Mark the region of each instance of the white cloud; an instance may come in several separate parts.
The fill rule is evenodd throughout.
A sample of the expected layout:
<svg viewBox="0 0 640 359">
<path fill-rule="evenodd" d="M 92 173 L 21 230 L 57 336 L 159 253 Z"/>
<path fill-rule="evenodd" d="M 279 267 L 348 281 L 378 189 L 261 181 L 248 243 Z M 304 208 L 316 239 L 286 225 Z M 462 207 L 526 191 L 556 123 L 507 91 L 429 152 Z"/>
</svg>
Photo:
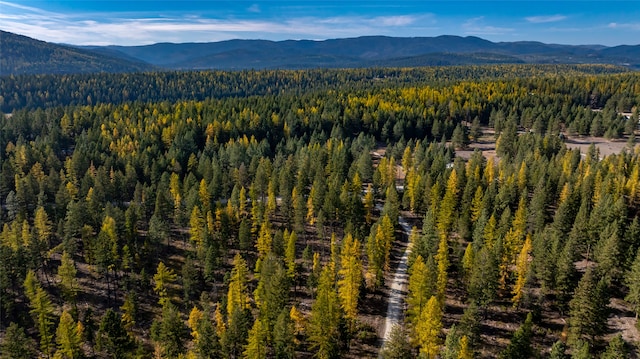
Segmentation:
<svg viewBox="0 0 640 359">
<path fill-rule="evenodd" d="M 397 35 L 400 28 L 421 24 L 434 23 L 433 14 L 368 17 L 362 16 L 314 17 L 302 17 L 283 19 L 248 19 L 226 18 L 213 19 L 183 15 L 172 14 L 161 17 L 147 13 L 127 14 L 125 19 L 123 14 L 75 14 L 71 15 L 49 12 L 39 9 L 0 1 L 0 5 L 9 7 L 14 11 L 0 11 L 0 28 L 42 40 L 53 42 L 81 45 L 105 45 L 109 44 L 128 45 L 137 45 L 161 42 L 198 42 L 217 41 L 238 38 L 300 39 L 305 38 L 324 39 L 334 37 L 346 37 L 368 35 Z M 260 9 L 253 6 L 248 11 Z"/>
<path fill-rule="evenodd" d="M 640 22 L 636 23 L 622 23 L 610 22 L 607 27 L 613 29 L 626 29 L 631 30 L 640 31 Z"/>
<path fill-rule="evenodd" d="M 253 4 L 246 10 L 253 13 L 260 13 L 261 11 L 261 9 L 259 5 L 257 4 Z"/>
<path fill-rule="evenodd" d="M 531 23 L 537 24 L 540 23 L 545 23 L 558 22 L 567 19 L 567 16 L 556 14 L 558 15 L 538 16 L 534 16 L 526 17 L 525 20 Z"/>
<path fill-rule="evenodd" d="M 406 15 L 404 16 L 395 16 L 377 17 L 373 19 L 373 22 L 382 26 L 392 26 L 390 27 L 406 26 L 410 25 L 416 22 L 417 18 L 418 17 Z"/>
<path fill-rule="evenodd" d="M 462 29 L 465 35 L 469 35 L 484 36 L 501 35 L 505 35 L 514 31 L 513 28 L 504 27 L 488 25 L 484 24 L 484 16 L 472 18 L 462 24 Z"/>
</svg>

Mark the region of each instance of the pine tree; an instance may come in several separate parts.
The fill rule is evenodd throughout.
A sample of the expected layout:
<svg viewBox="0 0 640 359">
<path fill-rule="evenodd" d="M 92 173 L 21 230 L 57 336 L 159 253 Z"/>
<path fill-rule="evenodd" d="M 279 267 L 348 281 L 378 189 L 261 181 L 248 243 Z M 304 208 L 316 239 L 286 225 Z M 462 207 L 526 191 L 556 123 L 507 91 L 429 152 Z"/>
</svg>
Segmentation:
<svg viewBox="0 0 640 359">
<path fill-rule="evenodd" d="M 485 246 L 479 252 L 476 258 L 473 271 L 469 282 L 468 291 L 471 298 L 479 305 L 488 305 L 497 295 L 499 276 L 497 255 L 494 251 Z"/>
<path fill-rule="evenodd" d="M 166 300 L 163 305 L 161 317 L 155 320 L 151 327 L 151 337 L 159 348 L 164 357 L 172 358 L 176 358 L 185 351 L 185 343 L 188 334 L 186 326 L 180 317 L 180 313 L 175 306 Z"/>
<path fill-rule="evenodd" d="M 636 320 L 640 311 L 640 251 L 638 251 L 630 269 L 625 278 L 625 283 L 629 289 L 629 291 L 625 299 L 627 301 L 633 305 L 634 310 L 636 314 Z"/>
<path fill-rule="evenodd" d="M 477 343 L 480 337 L 481 329 L 480 324 L 481 326 L 482 317 L 480 313 L 476 304 L 472 302 L 464 311 L 459 323 L 458 328 L 462 335 L 467 337 L 470 345 Z"/>
<path fill-rule="evenodd" d="M 228 358 L 239 358 L 246 348 L 249 330 L 252 325 L 252 317 L 249 309 L 235 308 L 233 312 L 228 318 L 228 325 L 221 338 L 223 357 Z"/>
<path fill-rule="evenodd" d="M 290 313 L 287 308 L 283 308 L 277 318 L 273 331 L 273 343 L 274 357 L 277 359 L 290 359 L 294 358 L 295 352 L 295 348 L 294 323 L 290 317 Z"/>
<path fill-rule="evenodd" d="M 573 344 L 571 359 L 589 359 L 593 358 L 593 357 L 590 352 L 590 346 L 588 341 L 580 340 L 577 341 L 577 342 Z"/>
<path fill-rule="evenodd" d="M 254 299 L 259 311 L 259 319 L 262 320 L 262 326 L 269 334 L 272 330 L 280 310 L 286 305 L 288 298 L 290 286 L 288 277 L 280 259 L 273 254 L 269 254 L 265 259 L 262 266 L 257 287 L 254 293 Z M 272 338 L 268 337 L 269 343 Z"/>
<path fill-rule="evenodd" d="M 338 292 L 342 307 L 345 314 L 345 318 L 349 321 L 352 328 L 357 318 L 358 311 L 357 310 L 360 293 L 360 287 L 363 279 L 362 272 L 362 265 L 360 257 L 360 242 L 352 237 L 349 232 L 343 240 L 342 249 L 340 256 L 340 265 L 338 285 Z"/>
<path fill-rule="evenodd" d="M 33 358 L 37 357 L 37 354 L 35 342 L 25 334 L 24 329 L 17 324 L 12 322 L 7 328 L 2 342 L 0 346 L 0 352 L 3 359 L 14 359 Z"/>
<path fill-rule="evenodd" d="M 132 352 L 135 345 L 133 338 L 126 331 L 119 315 L 109 308 L 102 319 L 99 328 L 97 342 L 97 349 L 106 353 L 111 357 L 115 359 L 127 358 L 129 353 Z"/>
<path fill-rule="evenodd" d="M 198 335 L 198 339 L 193 345 L 198 357 L 204 359 L 221 357 L 219 337 L 210 318 L 206 315 L 203 315 L 201 319 L 197 322 L 196 327 Z"/>
<path fill-rule="evenodd" d="M 457 328 L 455 323 L 449 330 L 446 336 L 443 349 L 441 351 L 440 357 L 443 359 L 457 359 L 459 354 L 460 346 L 460 341 L 461 335 Z"/>
<path fill-rule="evenodd" d="M 578 284 L 573 298 L 569 304 L 570 308 L 569 329 L 569 343 L 573 345 L 585 337 L 592 341 L 606 330 L 607 322 L 607 307 L 609 300 L 606 285 L 603 280 L 597 280 L 593 271 L 589 268 Z"/>
<path fill-rule="evenodd" d="M 625 359 L 629 357 L 627 349 L 625 346 L 625 342 L 621 335 L 619 334 L 612 339 L 610 341 L 606 349 L 602 355 L 600 359 Z"/>
<path fill-rule="evenodd" d="M 339 326 L 340 322 L 340 304 L 333 283 L 333 275 L 328 267 L 324 267 L 321 274 L 315 300 L 312 306 L 311 314 L 307 328 L 308 334 L 308 339 L 311 343 L 310 348 L 315 352 L 315 356 L 320 359 L 324 359 L 336 357 L 339 348 L 340 338 Z"/>
<path fill-rule="evenodd" d="M 566 353 L 566 344 L 560 340 L 558 340 L 558 341 L 554 343 L 551 349 L 550 355 L 550 359 L 568 359 L 569 357 Z"/>
<path fill-rule="evenodd" d="M 380 353 L 380 359 L 409 359 L 414 357 L 414 355 L 410 344 L 407 339 L 408 335 L 406 330 L 400 325 L 396 324 L 391 330 L 389 340 L 385 344 Z"/>
<path fill-rule="evenodd" d="M 436 358 L 439 352 L 441 341 L 439 337 L 442 327 L 442 313 L 441 306 L 438 300 L 435 296 L 432 296 L 427 303 L 421 314 L 418 323 L 415 328 L 415 336 L 416 342 L 420 348 L 420 354 L 427 358 Z"/>
<path fill-rule="evenodd" d="M 532 353 L 531 339 L 532 335 L 532 316 L 529 312 L 525 321 L 514 334 L 508 346 L 500 353 L 499 358 L 504 359 L 510 359 L 529 358 Z"/>
</svg>

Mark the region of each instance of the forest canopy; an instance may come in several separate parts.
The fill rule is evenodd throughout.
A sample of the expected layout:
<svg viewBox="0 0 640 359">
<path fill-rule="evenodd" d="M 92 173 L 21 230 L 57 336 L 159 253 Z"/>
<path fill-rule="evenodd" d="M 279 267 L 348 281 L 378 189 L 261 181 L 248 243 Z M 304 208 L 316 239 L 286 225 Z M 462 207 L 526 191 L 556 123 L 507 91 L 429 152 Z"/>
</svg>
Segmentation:
<svg viewBox="0 0 640 359">
<path fill-rule="evenodd" d="M 591 353 L 614 356 L 633 348 L 638 339 L 609 324 L 611 311 L 634 322 L 640 306 L 640 151 L 635 147 L 640 91 L 640 75 L 608 65 L 512 65 L 438 68 L 16 76 L 0 78 L 0 153 L 0 321 L 2 357 L 52 356 L 61 358 L 106 357 L 264 358 L 377 356 L 389 285 L 397 264 L 397 249 L 410 242 L 405 320 L 385 344 L 384 357 L 518 357 L 523 353 Z M 593 145 L 586 154 L 566 147 L 560 134 L 630 142 L 624 152 L 603 157 Z M 494 144 L 496 156 L 484 156 L 478 149 L 464 159 L 457 154 L 480 140 Z M 408 237 L 399 222 L 400 214 L 416 226 Z"/>
</svg>

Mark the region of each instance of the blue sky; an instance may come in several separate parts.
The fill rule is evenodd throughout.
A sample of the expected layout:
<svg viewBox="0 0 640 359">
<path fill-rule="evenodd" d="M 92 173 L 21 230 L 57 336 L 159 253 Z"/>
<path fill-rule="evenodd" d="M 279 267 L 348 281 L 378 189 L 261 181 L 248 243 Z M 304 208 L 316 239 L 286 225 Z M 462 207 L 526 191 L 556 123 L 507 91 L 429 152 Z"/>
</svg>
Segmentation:
<svg viewBox="0 0 640 359">
<path fill-rule="evenodd" d="M 478 1 L 392 1 L 365 0 L 355 1 L 213 1 L 147 0 L 143 1 L 45 0 L 0 0 L 0 29 L 47 41 L 83 45 L 139 45 L 160 42 L 205 42 L 240 38 L 280 40 L 291 39 L 320 39 L 380 35 L 409 37 L 446 35 L 477 36 L 493 41 L 514 41 L 527 40 L 566 44 L 600 44 L 605 45 L 640 44 L 640 1 Z"/>
</svg>

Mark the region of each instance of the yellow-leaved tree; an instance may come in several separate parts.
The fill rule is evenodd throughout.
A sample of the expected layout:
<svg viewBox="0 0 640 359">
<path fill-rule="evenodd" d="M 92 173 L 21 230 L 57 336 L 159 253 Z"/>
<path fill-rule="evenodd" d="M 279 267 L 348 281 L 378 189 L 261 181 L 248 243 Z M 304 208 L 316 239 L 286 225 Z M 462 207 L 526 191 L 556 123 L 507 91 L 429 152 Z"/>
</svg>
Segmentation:
<svg viewBox="0 0 640 359">
<path fill-rule="evenodd" d="M 358 313 L 357 309 L 360 292 L 360 287 L 363 279 L 362 270 L 362 265 L 360 256 L 361 248 L 360 242 L 349 233 L 343 238 L 342 250 L 340 256 L 340 265 L 338 285 L 338 290 L 339 296 L 343 310 L 351 328 L 355 325 Z"/>
<path fill-rule="evenodd" d="M 419 255 L 414 261 L 409 272 L 408 295 L 406 300 L 408 305 L 407 316 L 410 323 L 415 327 L 418 323 L 420 319 L 420 316 L 429 299 L 433 294 L 435 288 L 433 280 L 434 276 L 425 263 L 421 255 Z"/>
<path fill-rule="evenodd" d="M 248 270 L 246 262 L 238 252 L 234 258 L 228 290 L 227 297 L 227 311 L 229 323 L 230 326 L 232 315 L 235 310 L 243 310 L 248 307 L 249 299 L 247 292 L 247 282 Z"/>
<path fill-rule="evenodd" d="M 518 306 L 522 298 L 524 291 L 530 267 L 529 256 L 532 250 L 531 236 L 527 235 L 516 262 L 516 282 L 512 292 L 514 296 L 512 300 L 514 307 Z"/>
<path fill-rule="evenodd" d="M 435 296 L 432 296 L 427 303 L 421 314 L 418 323 L 415 328 L 415 338 L 416 342 L 420 348 L 420 354 L 427 359 L 436 358 L 440 350 L 441 340 L 439 336 L 442 328 L 442 312 L 440 304 L 438 300 Z"/>
<path fill-rule="evenodd" d="M 161 261 L 158 265 L 156 273 L 153 277 L 155 284 L 154 291 L 160 296 L 159 303 L 163 304 L 168 298 L 167 286 L 177 280 L 177 276 L 172 269 L 169 268 Z"/>
</svg>

